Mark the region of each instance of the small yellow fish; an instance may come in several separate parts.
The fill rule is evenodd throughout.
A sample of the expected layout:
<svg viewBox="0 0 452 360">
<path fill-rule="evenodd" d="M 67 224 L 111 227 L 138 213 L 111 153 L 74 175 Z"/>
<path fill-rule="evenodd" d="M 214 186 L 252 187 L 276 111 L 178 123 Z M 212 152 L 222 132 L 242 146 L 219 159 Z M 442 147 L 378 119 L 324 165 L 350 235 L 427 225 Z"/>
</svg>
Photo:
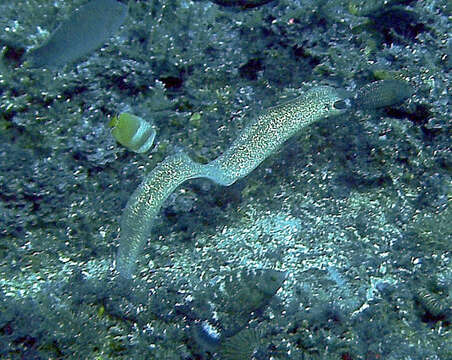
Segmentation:
<svg viewBox="0 0 452 360">
<path fill-rule="evenodd" d="M 150 149 L 153 143 L 156 133 L 151 124 L 140 117 L 127 113 L 122 113 L 118 116 L 114 116 L 109 123 L 108 126 L 112 128 L 111 133 L 120 144 L 137 153 L 145 153 Z"/>
</svg>

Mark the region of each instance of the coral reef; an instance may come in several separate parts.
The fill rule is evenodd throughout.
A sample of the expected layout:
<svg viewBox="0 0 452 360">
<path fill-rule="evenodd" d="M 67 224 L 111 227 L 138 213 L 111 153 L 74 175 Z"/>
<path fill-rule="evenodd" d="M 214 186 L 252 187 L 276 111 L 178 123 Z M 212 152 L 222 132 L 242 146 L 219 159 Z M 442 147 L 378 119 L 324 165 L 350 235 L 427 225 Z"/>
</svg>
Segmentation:
<svg viewBox="0 0 452 360">
<path fill-rule="evenodd" d="M 451 156 L 450 152 L 451 114 L 449 87 L 452 82 L 451 5 L 446 0 L 396 1 L 278 0 L 252 9 L 228 8 L 209 2 L 178 0 L 130 1 L 124 25 L 102 47 L 64 68 L 48 69 L 30 68 L 25 60 L 27 51 L 41 46 L 74 9 L 86 6 L 88 0 L 7 0 L 0 2 L 0 208 L 0 357 L 10 359 L 93 359 L 230 359 L 246 356 L 258 359 L 452 359 L 450 245 Z M 268 108 L 301 95 L 314 86 L 331 86 L 352 94 L 371 82 L 392 79 L 409 82 L 416 93 L 402 104 L 385 103 L 383 107 L 341 115 L 312 124 L 243 179 L 226 188 L 204 179 L 191 180 L 171 194 L 154 222 L 153 233 L 138 262 L 136 276 L 128 282 L 116 276 L 113 264 L 119 241 L 119 219 L 129 197 L 149 171 L 168 156 L 183 150 L 194 160 L 204 165 L 223 154 L 255 115 Z M 153 119 L 158 136 L 155 148 L 145 154 L 136 154 L 118 145 L 108 129 L 108 120 L 126 110 L 143 119 Z"/>
</svg>

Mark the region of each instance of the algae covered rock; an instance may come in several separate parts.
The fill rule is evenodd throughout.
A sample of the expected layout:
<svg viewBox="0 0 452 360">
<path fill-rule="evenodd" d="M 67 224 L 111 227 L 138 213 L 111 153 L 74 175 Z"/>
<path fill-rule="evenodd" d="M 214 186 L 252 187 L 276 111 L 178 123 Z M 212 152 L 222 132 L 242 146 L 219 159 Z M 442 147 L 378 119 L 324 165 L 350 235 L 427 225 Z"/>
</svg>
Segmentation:
<svg viewBox="0 0 452 360">
<path fill-rule="evenodd" d="M 252 8 L 260 6 L 275 0 L 210 0 L 213 2 L 223 6 L 234 7 L 238 7 L 244 9 Z"/>
</svg>

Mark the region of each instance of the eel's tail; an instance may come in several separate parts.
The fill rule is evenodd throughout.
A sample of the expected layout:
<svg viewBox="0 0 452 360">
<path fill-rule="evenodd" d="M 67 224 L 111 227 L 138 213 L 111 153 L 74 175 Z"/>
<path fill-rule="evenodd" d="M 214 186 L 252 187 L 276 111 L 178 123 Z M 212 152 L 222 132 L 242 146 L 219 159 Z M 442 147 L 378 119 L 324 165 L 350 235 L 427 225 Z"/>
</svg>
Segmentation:
<svg viewBox="0 0 452 360">
<path fill-rule="evenodd" d="M 156 166 L 146 177 L 129 199 L 121 219 L 120 226 L 120 242 L 116 262 L 116 268 L 120 275 L 126 278 L 131 278 L 135 270 L 136 265 L 136 261 L 144 246 L 148 238 L 153 224 L 153 220 L 159 212 L 162 205 L 169 195 L 181 184 L 187 180 L 201 177 L 208 178 L 221 185 L 229 185 L 235 181 L 230 175 L 224 173 L 217 167 L 211 163 L 206 165 L 201 164 L 194 161 L 186 154 L 182 152 L 167 158 Z"/>
</svg>

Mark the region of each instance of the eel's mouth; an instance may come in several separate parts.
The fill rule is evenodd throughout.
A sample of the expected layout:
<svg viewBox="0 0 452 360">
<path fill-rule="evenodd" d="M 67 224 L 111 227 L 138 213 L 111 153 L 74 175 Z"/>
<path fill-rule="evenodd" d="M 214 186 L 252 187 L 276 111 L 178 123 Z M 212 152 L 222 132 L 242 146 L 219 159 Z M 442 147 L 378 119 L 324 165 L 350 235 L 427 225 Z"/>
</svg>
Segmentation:
<svg viewBox="0 0 452 360">
<path fill-rule="evenodd" d="M 345 110 L 351 107 L 351 103 L 350 99 L 346 98 L 347 99 L 343 99 L 336 101 L 333 105 L 333 107 L 338 110 Z"/>
</svg>

